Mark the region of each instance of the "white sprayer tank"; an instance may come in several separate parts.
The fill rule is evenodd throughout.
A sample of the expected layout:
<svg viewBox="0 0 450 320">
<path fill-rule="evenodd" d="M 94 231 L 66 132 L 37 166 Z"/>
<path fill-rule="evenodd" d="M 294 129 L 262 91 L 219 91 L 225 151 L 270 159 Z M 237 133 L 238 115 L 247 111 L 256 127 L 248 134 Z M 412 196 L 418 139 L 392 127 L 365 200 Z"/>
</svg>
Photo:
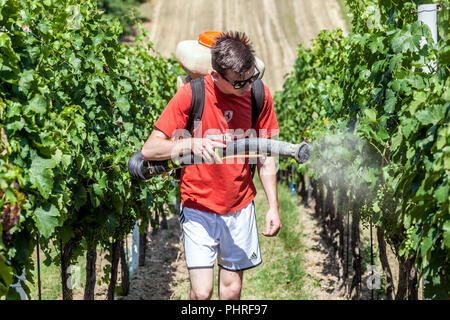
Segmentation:
<svg viewBox="0 0 450 320">
<path fill-rule="evenodd" d="M 176 48 L 175 55 L 182 68 L 183 68 L 192 80 L 201 76 L 209 74 L 212 70 L 211 61 L 211 48 L 215 40 L 208 39 L 211 41 L 202 41 L 202 36 L 209 32 L 208 30 L 200 35 L 199 40 L 186 40 L 179 42 Z M 256 66 L 260 72 L 260 79 L 263 76 L 265 68 L 264 63 L 257 57 L 255 57 L 255 62 Z M 188 80 L 186 76 L 179 76 L 177 80 L 177 89 L 181 88 Z M 219 32 L 212 32 L 213 34 L 217 34 Z M 206 44 L 199 43 L 201 42 Z"/>
</svg>

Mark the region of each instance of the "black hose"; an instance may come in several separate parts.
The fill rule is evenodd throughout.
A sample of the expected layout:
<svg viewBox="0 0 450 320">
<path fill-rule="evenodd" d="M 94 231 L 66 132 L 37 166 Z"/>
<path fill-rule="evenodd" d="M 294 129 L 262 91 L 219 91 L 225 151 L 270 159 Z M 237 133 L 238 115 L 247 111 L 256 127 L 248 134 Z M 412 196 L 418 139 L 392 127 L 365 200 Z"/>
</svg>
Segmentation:
<svg viewBox="0 0 450 320">
<path fill-rule="evenodd" d="M 250 152 L 254 152 L 259 155 L 270 156 L 288 157 L 293 158 L 300 163 L 304 163 L 309 159 L 310 151 L 310 146 L 305 142 L 298 144 L 293 144 L 283 141 L 258 138 L 248 138 L 233 141 L 226 144 L 226 148 L 217 148 L 216 151 L 220 158 L 224 159 L 238 155 L 243 155 Z M 192 153 L 171 159 L 167 160 L 158 161 L 142 160 L 141 151 L 139 150 L 128 160 L 128 169 L 131 177 L 145 180 L 157 175 L 168 172 L 175 169 L 184 167 L 195 164 L 200 164 L 205 163 L 202 158 L 197 156 Z"/>
</svg>

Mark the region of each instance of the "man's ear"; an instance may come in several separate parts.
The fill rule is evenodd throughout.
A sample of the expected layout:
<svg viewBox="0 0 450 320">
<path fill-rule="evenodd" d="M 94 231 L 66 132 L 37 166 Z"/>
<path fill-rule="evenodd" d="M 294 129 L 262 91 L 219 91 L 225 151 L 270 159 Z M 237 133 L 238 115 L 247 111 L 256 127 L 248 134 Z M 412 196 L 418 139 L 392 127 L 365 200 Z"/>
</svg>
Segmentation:
<svg viewBox="0 0 450 320">
<path fill-rule="evenodd" d="M 211 72 L 211 75 L 214 81 L 218 81 L 220 76 L 218 72 L 217 71 L 213 69 Z"/>
</svg>

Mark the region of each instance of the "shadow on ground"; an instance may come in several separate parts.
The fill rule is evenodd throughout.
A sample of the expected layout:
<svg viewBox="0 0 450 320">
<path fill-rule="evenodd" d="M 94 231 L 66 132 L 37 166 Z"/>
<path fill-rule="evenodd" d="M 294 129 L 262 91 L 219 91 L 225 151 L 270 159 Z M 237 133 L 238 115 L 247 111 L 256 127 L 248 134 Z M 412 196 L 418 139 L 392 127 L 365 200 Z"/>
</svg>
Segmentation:
<svg viewBox="0 0 450 320">
<path fill-rule="evenodd" d="M 324 223 L 323 218 L 314 212 L 315 203 L 313 198 L 307 207 L 304 201 L 298 204 L 306 214 L 302 222 L 305 226 L 305 238 L 306 244 L 309 250 L 306 254 L 306 259 L 310 273 L 315 281 L 319 290 L 317 296 L 318 299 L 351 299 L 348 295 L 354 273 L 352 263 L 352 252 L 348 249 L 348 275 L 345 283 L 343 282 L 342 275 L 339 274 L 339 267 L 337 262 L 338 256 L 336 251 L 330 238 L 323 227 Z M 368 275 L 363 273 L 360 286 L 361 294 L 361 300 L 371 300 L 371 292 L 366 283 Z M 345 232 L 344 237 L 344 243 L 347 243 L 347 235 Z M 380 296 L 381 300 L 384 297 Z"/>
</svg>

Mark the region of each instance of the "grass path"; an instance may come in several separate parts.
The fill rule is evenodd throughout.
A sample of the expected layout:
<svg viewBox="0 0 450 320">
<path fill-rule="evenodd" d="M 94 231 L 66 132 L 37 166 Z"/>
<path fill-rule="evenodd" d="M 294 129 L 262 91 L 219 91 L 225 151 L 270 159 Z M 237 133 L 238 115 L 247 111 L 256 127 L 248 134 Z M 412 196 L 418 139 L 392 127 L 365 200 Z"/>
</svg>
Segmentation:
<svg viewBox="0 0 450 320">
<path fill-rule="evenodd" d="M 41 277 L 41 288 L 42 300 L 56 300 L 61 299 L 62 292 L 61 279 L 61 273 L 59 265 L 54 264 L 46 265 L 45 262 L 46 256 L 40 249 L 40 257 L 41 265 L 40 263 Z M 84 291 L 84 287 L 86 274 L 85 269 L 86 260 L 84 254 L 78 258 L 77 264 L 73 264 L 73 270 L 72 268 L 73 275 L 71 279 L 74 290 L 74 294 L 82 295 Z M 29 283 L 30 291 L 32 300 L 38 300 L 37 271 L 37 266 L 32 271 L 35 282 L 34 284 Z M 56 248 L 52 245 L 50 245 L 52 251 L 50 255 L 53 259 L 56 255 Z M 33 259 L 36 264 L 36 250 L 33 255 Z"/>
<path fill-rule="evenodd" d="M 278 184 L 278 197 L 281 217 L 283 226 L 277 237 L 266 238 L 260 233 L 265 226 L 265 216 L 268 209 L 268 205 L 265 194 L 259 179 L 255 178 L 254 182 L 258 192 L 255 198 L 255 205 L 261 252 L 263 261 L 261 265 L 245 271 L 243 279 L 243 287 L 241 295 L 241 300 L 292 300 L 314 299 L 305 289 L 306 274 L 303 267 L 305 249 L 302 243 L 302 232 L 299 220 L 301 210 L 297 205 L 299 198 L 291 196 L 288 187 L 284 184 Z M 183 281 L 179 281 L 177 286 L 173 287 L 174 293 L 171 299 L 187 299 L 189 292 L 189 281 L 186 281 L 187 271 Z M 216 263 L 214 275 L 214 288 L 212 300 L 218 299 L 218 287 L 217 282 L 218 268 Z"/>
<path fill-rule="evenodd" d="M 299 197 L 291 197 L 288 187 L 284 184 L 278 184 L 278 195 L 280 210 L 283 226 L 277 237 L 267 238 L 260 234 L 265 225 L 265 217 L 268 207 L 266 197 L 258 177 L 254 181 L 258 192 L 255 200 L 255 204 L 261 252 L 263 261 L 261 265 L 245 271 L 241 299 L 246 300 L 287 300 L 292 299 L 299 300 L 316 298 L 307 292 L 311 282 L 303 269 L 305 249 L 303 245 L 301 225 L 299 222 L 302 211 L 297 205 Z M 124 299 L 169 299 L 180 300 L 189 299 L 189 278 L 185 263 L 182 244 L 171 244 L 181 251 L 175 261 L 164 254 L 164 250 L 157 250 L 162 243 L 166 248 L 175 237 L 181 241 L 181 237 L 178 218 L 168 218 L 169 226 L 169 231 L 161 230 L 155 238 L 150 240 L 149 249 L 154 251 L 150 255 L 154 261 L 168 261 L 162 269 L 172 269 L 173 273 L 159 276 L 155 274 L 160 267 L 149 265 L 137 271 L 136 278 L 132 280 L 130 295 Z M 214 270 L 214 287 L 212 300 L 218 300 L 218 287 L 217 282 L 218 268 L 216 263 Z M 168 291 L 165 295 L 157 292 L 161 292 L 161 287 Z M 166 239 L 169 234 L 175 235 L 170 239 Z M 164 280 L 167 285 L 160 284 Z M 156 283 L 155 278 L 160 278 Z"/>
<path fill-rule="evenodd" d="M 285 184 L 278 184 L 278 196 L 281 218 L 283 227 L 277 237 L 270 238 L 259 235 L 261 251 L 263 262 L 260 266 L 249 270 L 244 273 L 244 281 L 241 299 L 281 299 L 285 300 L 294 299 L 309 299 L 313 298 L 305 291 L 305 280 L 306 274 L 303 267 L 304 261 L 301 224 L 299 223 L 300 209 L 296 204 L 298 200 L 297 197 L 292 197 L 288 188 Z M 268 209 L 268 205 L 265 194 L 258 178 L 254 180 L 258 193 L 255 199 L 255 204 L 259 233 L 265 226 L 265 215 Z"/>
</svg>

